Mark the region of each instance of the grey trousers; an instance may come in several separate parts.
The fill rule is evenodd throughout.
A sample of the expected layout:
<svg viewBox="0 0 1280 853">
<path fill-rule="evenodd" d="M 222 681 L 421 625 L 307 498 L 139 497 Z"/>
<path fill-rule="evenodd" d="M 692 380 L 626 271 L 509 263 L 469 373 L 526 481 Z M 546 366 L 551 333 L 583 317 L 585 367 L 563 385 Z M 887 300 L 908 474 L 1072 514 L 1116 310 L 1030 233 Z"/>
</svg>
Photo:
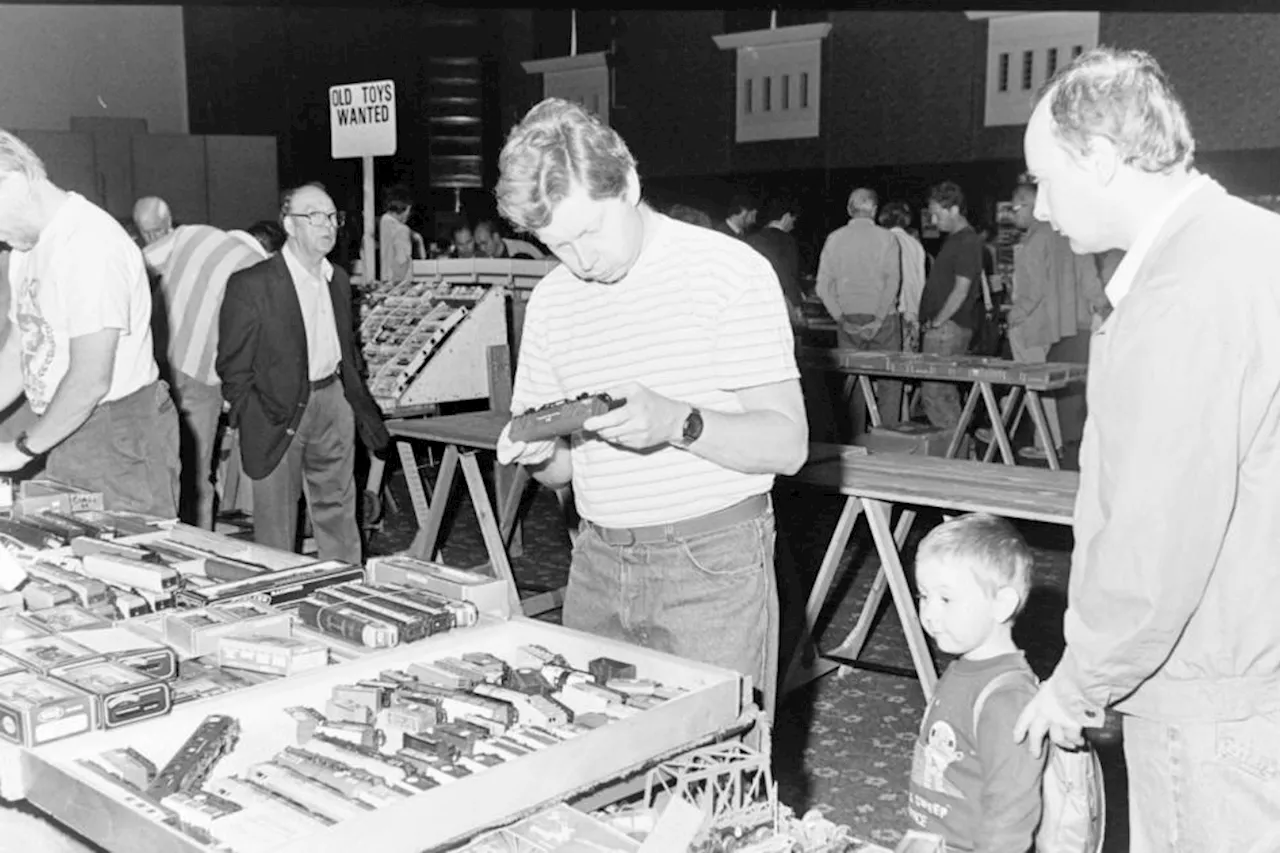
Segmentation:
<svg viewBox="0 0 1280 853">
<path fill-rule="evenodd" d="M 875 334 L 869 339 L 855 333 L 858 326 L 874 321 L 874 315 L 846 315 L 837 332 L 838 340 L 841 347 L 865 351 L 898 353 L 902 348 L 902 336 L 901 315 L 891 312 L 883 318 Z M 887 426 L 897 424 L 900 420 L 903 381 L 887 379 L 874 379 L 873 386 L 882 423 Z M 845 384 L 845 393 L 850 402 L 851 432 L 849 440 L 866 433 L 868 428 L 868 405 L 856 376 L 850 375 Z"/>
<path fill-rule="evenodd" d="M 205 529 L 212 529 L 215 492 L 212 477 L 218 423 L 221 415 L 223 401 L 220 384 L 206 384 L 174 368 L 173 373 L 173 390 L 181 418 L 181 453 L 182 465 L 180 515 L 182 520 Z"/>
<path fill-rule="evenodd" d="M 355 565 L 361 562 L 361 539 L 356 516 L 357 493 L 354 478 L 355 429 L 353 413 L 344 393 L 342 384 L 339 380 L 323 388 L 313 390 L 292 442 L 276 468 L 264 478 L 253 480 L 253 511 L 255 538 L 257 543 L 289 551 L 298 551 L 298 500 L 305 493 L 320 560 L 339 560 Z"/>
</svg>

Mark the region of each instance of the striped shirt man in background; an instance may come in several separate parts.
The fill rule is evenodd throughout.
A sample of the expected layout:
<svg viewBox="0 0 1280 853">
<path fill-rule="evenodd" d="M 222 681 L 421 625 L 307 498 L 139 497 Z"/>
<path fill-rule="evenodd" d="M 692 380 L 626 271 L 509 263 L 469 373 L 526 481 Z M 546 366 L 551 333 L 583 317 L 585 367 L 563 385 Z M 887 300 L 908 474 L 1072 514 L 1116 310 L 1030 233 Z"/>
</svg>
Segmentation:
<svg viewBox="0 0 1280 853">
<path fill-rule="evenodd" d="M 539 481 L 555 489 L 571 484 L 582 525 L 575 545 L 563 613 L 563 625 L 736 670 L 751 678 L 771 715 L 777 674 L 778 608 L 774 570 L 774 518 L 769 494 L 776 474 L 796 472 L 807 457 L 808 430 L 788 313 L 779 281 L 768 261 L 740 240 L 664 216 L 643 203 L 634 159 L 618 134 L 575 103 L 553 98 L 536 105 L 511 133 L 500 158 L 498 209 L 517 229 L 531 232 L 563 262 L 535 287 L 526 312 L 512 402 L 513 413 L 589 393 L 606 393 L 626 404 L 586 422 L 584 429 L 567 438 L 514 443 L 507 426 L 498 443 L 499 461 L 527 465 Z"/>
<path fill-rule="evenodd" d="M 173 225 L 168 203 L 156 196 L 137 200 L 132 215 L 145 243 L 143 253 L 149 268 L 159 277 L 163 311 L 157 312 L 157 348 L 163 348 L 184 427 L 182 438 L 182 497 L 179 517 L 208 530 L 213 528 L 214 488 L 211 477 L 218 423 L 223 404 L 221 385 L 215 366 L 219 311 L 230 274 L 261 262 L 262 255 L 236 236 L 207 225 Z"/>
</svg>

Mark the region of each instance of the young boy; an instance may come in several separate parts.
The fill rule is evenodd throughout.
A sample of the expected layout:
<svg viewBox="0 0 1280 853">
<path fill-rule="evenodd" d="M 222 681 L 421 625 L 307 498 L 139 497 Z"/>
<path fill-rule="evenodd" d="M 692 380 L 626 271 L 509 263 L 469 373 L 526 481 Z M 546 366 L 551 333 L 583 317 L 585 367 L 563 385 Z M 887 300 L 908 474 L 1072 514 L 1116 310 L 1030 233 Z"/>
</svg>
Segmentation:
<svg viewBox="0 0 1280 853">
<path fill-rule="evenodd" d="M 914 752 L 908 808 L 915 830 L 942 837 L 948 852 L 977 851 L 984 853 L 1028 853 L 1041 815 L 1041 781 L 1045 761 L 1014 742 L 1012 731 L 1019 714 L 1035 694 L 1035 678 L 1012 638 L 1012 622 L 1027 601 L 1033 557 L 1021 536 L 1008 521 L 985 514 L 970 514 L 939 525 L 924 538 L 917 552 L 916 571 L 922 626 L 944 653 L 957 656 L 945 672 L 926 711 Z M 981 691 L 997 675 L 1013 670 L 1025 672 L 1025 678 L 1007 680 L 987 697 L 975 728 L 974 707 Z"/>
</svg>

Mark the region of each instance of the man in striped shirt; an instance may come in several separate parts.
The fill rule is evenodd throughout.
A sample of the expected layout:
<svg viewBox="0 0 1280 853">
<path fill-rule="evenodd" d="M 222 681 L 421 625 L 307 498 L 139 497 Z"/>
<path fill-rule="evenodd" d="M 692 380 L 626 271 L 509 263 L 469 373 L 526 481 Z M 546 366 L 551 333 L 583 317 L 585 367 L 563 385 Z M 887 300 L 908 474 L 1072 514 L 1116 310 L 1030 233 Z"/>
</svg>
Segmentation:
<svg viewBox="0 0 1280 853">
<path fill-rule="evenodd" d="M 634 159 L 618 134 L 578 105 L 553 97 L 534 107 L 511 133 L 500 158 L 498 209 L 516 228 L 532 233 L 563 262 L 536 286 L 528 303 L 512 399 L 513 413 L 587 393 L 606 393 L 626 404 L 586 422 L 584 429 L 566 438 L 514 443 L 508 426 L 498 441 L 499 459 L 528 466 L 539 481 L 554 488 L 572 484 L 582 526 L 575 544 L 563 613 L 564 625 L 733 669 L 751 677 L 771 714 L 776 682 L 778 609 L 774 571 L 774 517 L 769 495 L 775 474 L 796 472 L 807 457 L 808 430 L 787 309 L 777 277 L 768 261 L 740 240 L 663 216 L 643 202 Z"/>
<path fill-rule="evenodd" d="M 182 493 L 180 518 L 203 528 L 212 529 L 214 492 L 211 476 L 218 422 L 223 404 L 220 381 L 215 368 L 219 312 L 229 275 L 262 261 L 261 255 L 235 236 L 208 225 L 173 226 L 170 209 L 162 198 L 145 196 L 134 205 L 133 218 L 146 244 L 143 253 L 149 267 L 159 276 L 164 310 L 157 313 L 157 322 L 165 326 L 155 334 L 167 354 L 168 369 L 184 427 L 182 439 Z"/>
</svg>

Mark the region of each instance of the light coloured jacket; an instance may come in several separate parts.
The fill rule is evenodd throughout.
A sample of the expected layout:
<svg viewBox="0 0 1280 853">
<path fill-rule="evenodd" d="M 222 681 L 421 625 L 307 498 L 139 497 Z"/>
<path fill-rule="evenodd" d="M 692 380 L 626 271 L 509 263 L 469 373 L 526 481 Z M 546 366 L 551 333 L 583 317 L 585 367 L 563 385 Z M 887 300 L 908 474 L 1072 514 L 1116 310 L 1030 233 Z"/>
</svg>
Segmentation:
<svg viewBox="0 0 1280 853">
<path fill-rule="evenodd" d="M 926 253 L 920 242 L 902 228 L 895 227 L 889 230 L 899 243 L 902 283 L 898 299 L 898 312 L 911 323 L 918 323 L 919 306 L 926 281 Z"/>
<path fill-rule="evenodd" d="M 1280 217 L 1229 195 L 1211 181 L 1172 213 L 1136 274 L 1131 288 L 1092 339 L 1087 392 L 1089 413 L 1081 453 L 1080 485 L 1075 511 L 1075 542 L 1065 624 L 1066 652 L 1050 683 L 1066 706 L 1076 711 L 1115 704 L 1123 712 L 1166 722 L 1228 721 L 1280 710 L 1280 273 L 1274 258 L 1280 239 Z"/>
<path fill-rule="evenodd" d="M 815 290 L 834 320 L 839 322 L 844 315 L 870 315 L 880 319 L 895 311 L 901 280 L 898 242 L 891 232 L 864 218 L 856 218 L 830 233 L 821 252 Z"/>
<path fill-rule="evenodd" d="M 1010 340 L 1023 347 L 1049 347 L 1061 340 L 1076 335 L 1081 328 L 1089 328 L 1092 314 L 1100 311 L 1099 302 L 1105 299 L 1093 255 L 1076 255 L 1071 249 L 1068 239 L 1043 222 L 1035 222 L 1015 249 L 1015 267 L 1012 305 L 1008 318 Z"/>
</svg>

